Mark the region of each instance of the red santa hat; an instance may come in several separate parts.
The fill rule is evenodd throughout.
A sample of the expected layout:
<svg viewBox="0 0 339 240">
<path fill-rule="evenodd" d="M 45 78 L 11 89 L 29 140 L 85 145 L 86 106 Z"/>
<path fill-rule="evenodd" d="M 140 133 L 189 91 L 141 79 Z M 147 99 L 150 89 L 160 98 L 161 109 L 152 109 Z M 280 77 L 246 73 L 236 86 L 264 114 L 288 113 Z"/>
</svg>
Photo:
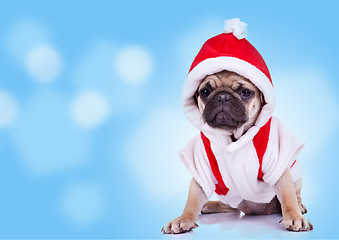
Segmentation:
<svg viewBox="0 0 339 240">
<path fill-rule="evenodd" d="M 229 20 L 226 19 L 223 33 L 211 38 L 205 42 L 201 49 L 193 61 L 184 85 L 182 95 L 182 105 L 187 118 L 200 130 L 206 130 L 208 127 L 201 117 L 200 112 L 194 101 L 193 97 L 203 79 L 209 75 L 226 70 L 236 73 L 248 79 L 263 93 L 266 103 L 263 107 L 253 128 L 248 130 L 251 140 L 259 130 L 262 127 L 267 123 L 272 115 L 275 105 L 275 96 L 272 82 L 270 74 L 266 64 L 259 52 L 245 39 L 247 31 L 247 23 L 241 22 L 239 18 Z"/>
</svg>

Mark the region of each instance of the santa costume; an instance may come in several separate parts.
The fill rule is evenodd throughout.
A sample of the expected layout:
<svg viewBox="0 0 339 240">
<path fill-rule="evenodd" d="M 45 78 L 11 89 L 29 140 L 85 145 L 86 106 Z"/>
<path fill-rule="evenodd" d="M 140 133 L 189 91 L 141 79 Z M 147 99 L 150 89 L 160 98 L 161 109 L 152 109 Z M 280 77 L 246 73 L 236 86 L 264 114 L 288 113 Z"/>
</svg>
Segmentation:
<svg viewBox="0 0 339 240">
<path fill-rule="evenodd" d="M 275 94 L 270 74 L 265 62 L 259 53 L 245 38 L 248 25 L 237 19 L 225 20 L 225 28 L 223 33 L 209 39 L 204 44 L 193 62 L 184 84 L 182 95 L 182 105 L 186 116 L 192 124 L 200 130 L 200 134 L 194 137 L 179 153 L 183 162 L 203 190 L 208 200 L 215 191 L 220 201 L 236 209 L 243 199 L 259 203 L 269 203 L 276 195 L 274 187 L 286 169 L 289 169 L 294 182 L 301 178 L 301 171 L 300 166 L 296 159 L 298 153 L 303 147 L 303 143 L 295 136 L 276 118 L 272 116 L 275 105 Z M 243 129 L 238 129 L 234 134 L 236 141 L 232 141 L 231 137 L 223 130 L 210 127 L 204 120 L 193 97 L 202 81 L 206 76 L 217 73 L 224 70 L 234 72 L 250 80 L 264 95 L 265 103 L 254 125 L 243 134 Z"/>
</svg>

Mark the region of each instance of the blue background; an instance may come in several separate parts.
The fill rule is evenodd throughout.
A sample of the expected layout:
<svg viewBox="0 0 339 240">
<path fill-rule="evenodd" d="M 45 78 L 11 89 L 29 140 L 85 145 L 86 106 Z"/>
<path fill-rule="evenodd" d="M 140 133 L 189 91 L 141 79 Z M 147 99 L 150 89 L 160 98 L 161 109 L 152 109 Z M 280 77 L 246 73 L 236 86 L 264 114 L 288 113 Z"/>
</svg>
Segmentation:
<svg viewBox="0 0 339 240">
<path fill-rule="evenodd" d="M 17 110 L 11 122 L 0 127 L 0 238 L 161 238 L 160 229 L 168 221 L 180 214 L 184 205 L 190 177 L 175 152 L 197 132 L 183 117 L 180 105 L 181 88 L 190 65 L 203 42 L 222 31 L 224 20 L 237 17 L 248 24 L 248 39 L 261 53 L 270 69 L 278 100 L 277 115 L 308 144 L 300 157 L 304 172 L 304 201 L 309 210 L 308 216 L 316 228 L 313 232 L 291 237 L 320 238 L 339 238 L 337 217 L 339 213 L 337 176 L 338 168 L 339 113 L 337 43 L 338 7 L 335 1 L 310 2 L 306 1 L 190 1 L 9 1 L 0 3 L 0 90 L 12 97 Z M 47 44 L 57 50 L 62 60 L 62 69 L 51 81 L 39 82 L 27 71 L 26 60 L 30 51 L 41 44 Z M 69 109 L 75 96 L 85 90 L 94 92 L 103 98 L 108 111 L 96 125 L 84 127 L 73 119 Z M 151 64 L 150 73 L 133 83 L 120 74 L 115 64 L 121 52 L 134 45 L 146 52 Z M 215 237 L 245 237 L 238 232 L 246 232 L 246 224 L 237 232 L 227 229 Z M 202 227 L 192 236 L 214 238 L 214 231 L 204 236 Z M 275 231 L 268 238 L 288 237 Z M 263 236 L 249 235 L 253 238 Z"/>
</svg>

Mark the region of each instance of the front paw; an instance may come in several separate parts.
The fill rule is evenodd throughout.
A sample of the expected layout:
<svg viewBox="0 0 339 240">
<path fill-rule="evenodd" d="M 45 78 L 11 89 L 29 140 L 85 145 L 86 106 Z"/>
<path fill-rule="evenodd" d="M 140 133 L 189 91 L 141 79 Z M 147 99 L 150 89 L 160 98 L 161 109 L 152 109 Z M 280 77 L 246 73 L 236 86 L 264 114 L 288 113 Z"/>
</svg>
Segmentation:
<svg viewBox="0 0 339 240">
<path fill-rule="evenodd" d="M 292 215 L 284 216 L 282 220 L 280 222 L 287 230 L 292 231 L 297 231 L 295 232 L 304 231 L 309 231 L 313 229 L 313 226 L 309 220 L 304 217 L 300 214 L 295 214 L 297 215 Z"/>
<path fill-rule="evenodd" d="M 191 216 L 183 215 L 179 217 L 170 222 L 169 222 L 163 227 L 161 231 L 165 234 L 175 234 L 184 233 L 190 231 L 198 226 L 195 222 L 194 218 Z"/>
</svg>

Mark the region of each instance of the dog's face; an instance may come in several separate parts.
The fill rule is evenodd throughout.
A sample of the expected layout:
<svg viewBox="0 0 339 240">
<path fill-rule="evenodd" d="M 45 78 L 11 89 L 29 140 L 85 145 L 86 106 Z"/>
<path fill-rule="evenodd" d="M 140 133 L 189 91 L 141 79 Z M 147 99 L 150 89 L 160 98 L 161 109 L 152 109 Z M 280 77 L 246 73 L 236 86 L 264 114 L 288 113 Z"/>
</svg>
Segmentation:
<svg viewBox="0 0 339 240">
<path fill-rule="evenodd" d="M 254 124 L 264 102 L 261 92 L 247 79 L 235 73 L 227 71 L 224 71 L 207 76 L 200 85 L 195 97 L 200 111 L 203 118 L 208 125 L 214 128 L 218 128 L 226 130 L 230 133 L 230 135 L 240 128 L 245 131 Z"/>
</svg>

